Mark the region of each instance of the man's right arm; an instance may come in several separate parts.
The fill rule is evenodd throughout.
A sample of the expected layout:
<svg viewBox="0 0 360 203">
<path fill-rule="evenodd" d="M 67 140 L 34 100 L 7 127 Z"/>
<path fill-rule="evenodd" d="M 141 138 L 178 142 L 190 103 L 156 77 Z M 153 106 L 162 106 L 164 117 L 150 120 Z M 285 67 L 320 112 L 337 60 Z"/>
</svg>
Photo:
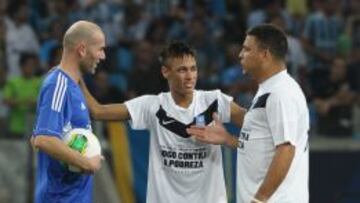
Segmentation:
<svg viewBox="0 0 360 203">
<path fill-rule="evenodd" d="M 80 168 L 83 171 L 89 173 L 93 173 L 100 169 L 101 165 L 101 160 L 104 158 L 100 155 L 89 158 L 83 156 L 78 152 L 68 147 L 65 143 L 55 136 L 37 135 L 33 140 L 33 144 L 35 148 L 40 150 L 46 153 L 55 159 L 62 161 Z"/>
<path fill-rule="evenodd" d="M 220 145 L 224 145 L 231 148 L 236 149 L 238 146 L 238 139 L 237 137 L 230 134 L 225 128 L 220 120 L 218 119 L 217 114 L 213 114 L 213 118 L 215 122 L 211 125 L 205 126 L 206 127 L 198 126 L 194 125 L 187 129 L 187 132 L 191 135 L 197 140 L 203 143 L 213 144 Z"/>
<path fill-rule="evenodd" d="M 101 156 L 95 156 L 91 158 L 84 157 L 79 153 L 73 150 L 65 144 L 62 140 L 63 129 L 67 123 L 70 123 L 69 117 L 65 116 L 72 113 L 65 108 L 67 104 L 68 90 L 65 85 L 61 95 L 59 92 L 60 79 L 57 83 L 48 83 L 44 85 L 39 96 L 37 112 L 37 117 L 33 133 L 33 147 L 38 149 L 57 160 L 62 161 L 80 168 L 85 172 L 93 173 L 101 167 Z"/>
<path fill-rule="evenodd" d="M 85 83 L 81 79 L 80 84 L 80 86 L 86 98 L 92 117 L 96 120 L 126 120 L 130 119 L 130 115 L 127 108 L 125 104 L 121 103 L 122 104 L 115 104 L 101 105 L 91 94 L 87 88 Z"/>
</svg>

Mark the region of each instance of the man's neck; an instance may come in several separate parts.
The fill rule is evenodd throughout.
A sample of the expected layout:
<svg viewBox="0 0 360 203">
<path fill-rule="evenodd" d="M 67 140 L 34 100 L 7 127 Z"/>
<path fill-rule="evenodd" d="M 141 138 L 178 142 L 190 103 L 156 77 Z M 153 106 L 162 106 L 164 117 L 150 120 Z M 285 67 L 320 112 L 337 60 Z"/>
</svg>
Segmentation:
<svg viewBox="0 0 360 203">
<path fill-rule="evenodd" d="M 184 108 L 188 108 L 192 102 L 193 98 L 193 93 L 191 94 L 181 94 L 174 92 L 176 91 L 172 91 L 170 92 L 173 99 L 176 105 L 177 105 Z"/>
<path fill-rule="evenodd" d="M 255 78 L 258 83 L 259 84 L 263 82 L 274 75 L 286 69 L 285 64 L 281 63 L 274 63 L 276 64 L 272 64 L 268 67 L 264 68 L 264 70 Z"/>
<path fill-rule="evenodd" d="M 60 68 L 67 74 L 76 82 L 74 83 L 79 83 L 80 77 L 81 77 L 80 72 L 78 66 L 78 62 L 77 64 L 75 60 L 73 60 L 65 55 L 63 55 L 63 56 L 60 63 Z"/>
</svg>

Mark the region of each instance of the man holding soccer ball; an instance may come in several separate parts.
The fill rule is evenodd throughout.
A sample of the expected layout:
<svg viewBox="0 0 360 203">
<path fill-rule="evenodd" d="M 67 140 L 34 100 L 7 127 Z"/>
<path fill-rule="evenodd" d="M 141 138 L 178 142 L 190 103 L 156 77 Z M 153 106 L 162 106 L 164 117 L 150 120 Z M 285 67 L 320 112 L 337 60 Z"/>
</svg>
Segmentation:
<svg viewBox="0 0 360 203">
<path fill-rule="evenodd" d="M 85 21 L 78 21 L 71 26 L 65 33 L 63 41 L 63 52 L 60 64 L 49 72 L 43 82 L 38 100 L 37 109 L 37 116 L 33 132 L 32 142 L 34 147 L 39 149 L 37 155 L 38 163 L 37 167 L 35 201 L 37 203 L 60 202 L 92 202 L 92 190 L 93 178 L 91 174 L 99 170 L 101 166 L 102 155 L 98 155 L 88 158 L 82 155 L 77 151 L 72 149 L 63 142 L 64 135 L 70 130 L 74 128 L 91 129 L 91 123 L 85 99 L 78 85 L 82 73 L 94 73 L 97 65 L 101 60 L 105 59 L 104 46 L 105 48 L 105 37 L 100 27 L 93 23 Z M 84 173 L 75 173 L 70 171 L 63 163 L 79 168 Z"/>
</svg>

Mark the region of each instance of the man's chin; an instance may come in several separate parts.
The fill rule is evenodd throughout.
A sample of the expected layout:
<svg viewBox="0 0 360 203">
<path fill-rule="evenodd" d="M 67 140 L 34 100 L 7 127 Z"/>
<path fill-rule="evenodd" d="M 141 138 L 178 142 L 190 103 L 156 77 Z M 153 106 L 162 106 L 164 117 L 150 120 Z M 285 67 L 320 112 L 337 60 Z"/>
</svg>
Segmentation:
<svg viewBox="0 0 360 203">
<path fill-rule="evenodd" d="M 96 72 L 96 68 L 92 68 L 94 69 L 90 69 L 89 72 L 91 74 L 95 74 Z"/>
<path fill-rule="evenodd" d="M 96 72 L 96 70 L 98 66 L 98 64 L 94 65 L 90 70 L 91 74 L 95 74 Z"/>
<path fill-rule="evenodd" d="M 94 68 L 90 68 L 92 69 L 81 69 L 81 74 L 95 74 L 96 73 L 96 69 Z"/>
<path fill-rule="evenodd" d="M 185 89 L 184 93 L 187 94 L 192 94 L 194 92 L 194 88 L 188 88 L 186 89 Z"/>
<path fill-rule="evenodd" d="M 93 66 L 92 67 L 87 69 L 87 72 L 90 74 L 95 74 L 96 72 L 96 70 L 97 66 L 95 65 Z"/>
</svg>

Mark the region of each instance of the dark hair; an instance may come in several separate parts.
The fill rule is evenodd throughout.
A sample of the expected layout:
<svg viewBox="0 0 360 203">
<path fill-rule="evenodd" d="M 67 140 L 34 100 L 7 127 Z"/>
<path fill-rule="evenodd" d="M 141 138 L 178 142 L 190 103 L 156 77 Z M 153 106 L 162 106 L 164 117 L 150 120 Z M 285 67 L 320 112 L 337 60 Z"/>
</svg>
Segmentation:
<svg viewBox="0 0 360 203">
<path fill-rule="evenodd" d="M 171 58 L 175 58 L 182 57 L 187 55 L 195 57 L 195 51 L 192 47 L 187 44 L 183 42 L 172 42 L 169 44 L 161 51 L 159 59 L 159 60 L 162 66 L 166 64 L 168 59 Z"/>
<path fill-rule="evenodd" d="M 13 0 L 12 2 L 8 1 L 7 12 L 11 18 L 14 18 L 18 13 L 22 7 L 26 7 L 27 6 L 26 1 L 22 0 Z"/>
<path fill-rule="evenodd" d="M 254 36 L 260 48 L 267 49 L 268 49 L 273 56 L 278 59 L 283 60 L 284 60 L 288 50 L 288 45 L 285 33 L 274 25 L 266 24 L 261 24 L 263 25 L 256 26 L 247 31 L 247 35 Z"/>
<path fill-rule="evenodd" d="M 35 54 L 31 53 L 23 52 L 24 53 L 20 53 L 20 57 L 19 61 L 20 67 L 23 67 L 29 59 L 30 60 L 37 60 L 38 58 L 39 57 Z"/>
</svg>

